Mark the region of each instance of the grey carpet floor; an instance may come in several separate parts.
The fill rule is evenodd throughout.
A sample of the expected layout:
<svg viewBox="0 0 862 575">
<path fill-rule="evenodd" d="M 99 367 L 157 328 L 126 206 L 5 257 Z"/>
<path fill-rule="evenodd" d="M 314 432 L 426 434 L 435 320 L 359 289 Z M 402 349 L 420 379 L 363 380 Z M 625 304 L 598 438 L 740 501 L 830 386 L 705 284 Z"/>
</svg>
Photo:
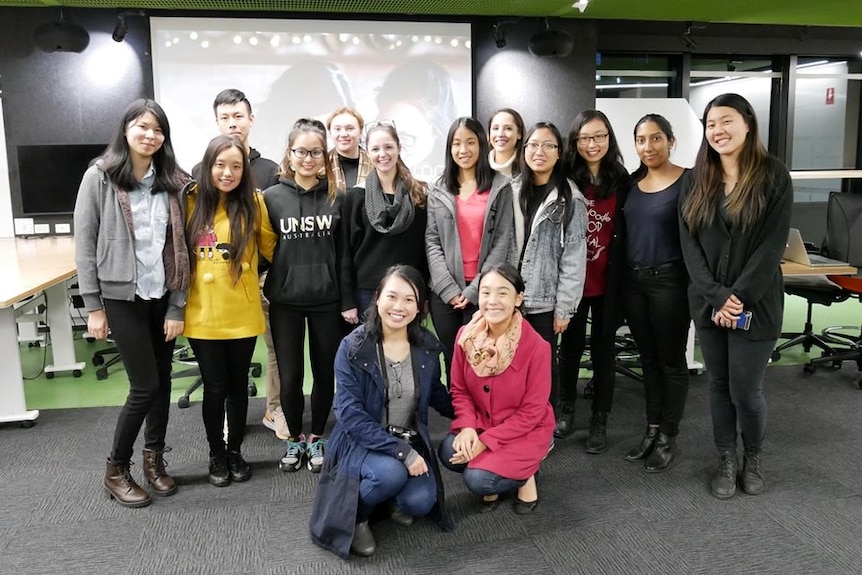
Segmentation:
<svg viewBox="0 0 862 575">
<path fill-rule="evenodd" d="M 125 574 L 365 574 L 436 573 L 479 574 L 535 573 L 570 574 L 856 574 L 862 572 L 862 398 L 855 366 L 804 376 L 799 367 L 770 367 L 766 384 L 770 413 L 764 458 L 768 487 L 758 498 L 740 494 L 728 501 L 715 500 L 708 492 L 707 480 L 717 460 L 711 439 L 706 376 L 694 376 L 676 462 L 666 474 L 648 475 L 621 456 L 638 441 L 644 425 L 642 388 L 636 382 L 619 378 L 609 429 L 610 448 L 603 455 L 587 455 L 581 446 L 586 433 L 588 402 L 579 403 L 576 435 L 558 443 L 545 463 L 539 485 L 541 504 L 532 516 L 517 516 L 507 504 L 490 514 L 478 514 L 479 505 L 455 475 L 444 471 L 449 511 L 459 525 L 453 534 L 440 533 L 425 519 L 406 529 L 385 521 L 373 526 L 379 549 L 373 558 L 343 561 L 310 543 L 307 526 L 317 478 L 305 470 L 289 475 L 276 469 L 282 446 L 259 422 L 264 408 L 262 399 L 251 400 L 245 453 L 255 472 L 251 481 L 219 489 L 208 484 L 206 451 L 199 403 L 186 410 L 171 408 L 169 470 L 180 483 L 179 493 L 142 509 L 128 510 L 110 502 L 100 485 L 118 408 L 44 411 L 35 428 L 0 427 L 0 574 Z M 431 425 L 437 439 L 445 433 L 446 422 L 435 415 Z M 141 478 L 139 447 L 132 473 Z"/>
</svg>

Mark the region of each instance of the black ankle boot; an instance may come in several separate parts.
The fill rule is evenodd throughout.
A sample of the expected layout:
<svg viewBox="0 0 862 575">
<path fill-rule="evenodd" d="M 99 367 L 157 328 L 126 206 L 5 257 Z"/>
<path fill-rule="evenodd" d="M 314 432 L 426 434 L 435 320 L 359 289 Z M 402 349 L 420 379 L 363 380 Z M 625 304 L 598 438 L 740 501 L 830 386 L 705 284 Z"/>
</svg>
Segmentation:
<svg viewBox="0 0 862 575">
<path fill-rule="evenodd" d="M 556 421 L 555 428 L 553 434 L 555 438 L 562 439 L 569 437 L 574 431 L 575 407 L 575 403 L 573 402 L 563 401 L 560 406 L 560 414 Z"/>
<path fill-rule="evenodd" d="M 645 471 L 648 473 L 658 473 L 667 469 L 670 465 L 674 458 L 674 438 L 664 433 L 659 433 L 652 452 L 646 460 L 645 465 Z"/>
<path fill-rule="evenodd" d="M 607 430 L 607 412 L 594 412 L 590 421 L 589 435 L 585 442 L 586 453 L 597 454 L 604 452 L 607 448 L 606 430 Z"/>
<path fill-rule="evenodd" d="M 719 453 L 719 461 L 718 466 L 711 480 L 710 486 L 712 494 L 717 498 L 722 499 L 729 499 L 735 495 L 737 482 L 738 464 L 736 452 L 724 451 Z"/>
<path fill-rule="evenodd" d="M 625 460 L 634 462 L 645 459 L 649 456 L 652 451 L 659 433 L 659 429 L 658 426 L 648 426 L 646 431 L 639 445 L 631 450 L 625 455 Z"/>
<path fill-rule="evenodd" d="M 376 543 L 367 520 L 356 524 L 350 550 L 357 555 L 366 557 L 371 556 L 376 552 Z"/>
<path fill-rule="evenodd" d="M 209 466 L 209 480 L 212 485 L 219 487 L 229 486 L 230 482 L 230 473 L 228 467 L 228 461 L 226 455 L 222 455 L 220 456 L 214 456 L 210 457 Z"/>
<path fill-rule="evenodd" d="M 741 479 L 742 489 L 749 495 L 758 495 L 762 493 L 765 487 L 765 483 L 762 470 L 761 455 L 760 449 L 745 449 Z"/>
</svg>

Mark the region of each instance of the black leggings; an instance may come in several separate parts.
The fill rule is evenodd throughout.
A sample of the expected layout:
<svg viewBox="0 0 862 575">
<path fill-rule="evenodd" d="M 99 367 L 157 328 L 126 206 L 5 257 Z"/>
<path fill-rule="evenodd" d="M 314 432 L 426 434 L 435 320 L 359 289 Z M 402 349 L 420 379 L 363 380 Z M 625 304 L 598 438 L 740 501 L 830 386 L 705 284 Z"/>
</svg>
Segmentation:
<svg viewBox="0 0 862 575">
<path fill-rule="evenodd" d="M 290 433 L 297 438 L 302 432 L 305 401 L 303 392 L 305 331 L 307 322 L 309 337 L 308 343 L 313 380 L 311 399 L 311 434 L 323 436 L 332 405 L 335 385 L 334 372 L 334 362 L 338 347 L 348 328 L 336 306 L 326 311 L 303 311 L 294 307 L 270 302 L 270 323 L 281 382 L 280 401 Z"/>
<path fill-rule="evenodd" d="M 238 339 L 220 340 L 189 339 L 200 369 L 204 389 L 202 409 L 202 415 L 207 438 L 210 448 L 210 456 L 223 456 L 226 449 L 230 451 L 240 451 L 244 436 L 248 407 L 248 373 L 257 338 L 251 337 Z M 227 447 L 223 437 L 223 423 L 227 413 L 228 433 Z"/>
</svg>

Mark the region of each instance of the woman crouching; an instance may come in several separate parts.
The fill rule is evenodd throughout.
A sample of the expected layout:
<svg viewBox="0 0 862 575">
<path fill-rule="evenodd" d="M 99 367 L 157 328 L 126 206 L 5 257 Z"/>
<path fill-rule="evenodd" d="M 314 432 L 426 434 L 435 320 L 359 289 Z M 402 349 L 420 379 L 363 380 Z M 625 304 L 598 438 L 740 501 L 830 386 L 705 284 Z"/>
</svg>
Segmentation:
<svg viewBox="0 0 862 575">
<path fill-rule="evenodd" d="M 376 551 L 376 545 L 368 521 L 377 506 L 387 503 L 393 520 L 404 525 L 412 523 L 414 516 L 429 516 L 443 530 L 451 530 L 452 524 L 444 514 L 442 483 L 427 431 L 429 405 L 448 418 L 454 417 L 450 396 L 441 382 L 439 358 L 443 347 L 432 334 L 421 327 L 428 291 L 420 273 L 410 266 L 397 265 L 390 268 L 379 283 L 375 296 L 376 305 L 369 308 L 364 323 L 341 341 L 335 361 L 337 387 L 334 410 L 337 422 L 329 441 L 310 522 L 311 536 L 314 542 L 346 559 L 350 553 L 368 557 Z"/>
</svg>

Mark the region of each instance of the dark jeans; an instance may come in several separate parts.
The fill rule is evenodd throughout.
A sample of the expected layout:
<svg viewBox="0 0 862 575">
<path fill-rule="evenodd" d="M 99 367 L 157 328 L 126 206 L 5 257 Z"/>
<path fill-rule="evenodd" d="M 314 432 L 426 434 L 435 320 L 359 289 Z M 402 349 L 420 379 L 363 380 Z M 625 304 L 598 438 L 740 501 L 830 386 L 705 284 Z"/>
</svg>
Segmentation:
<svg viewBox="0 0 862 575">
<path fill-rule="evenodd" d="M 456 343 L 457 332 L 462 326 L 468 323 L 479 307 L 470 304 L 463 310 L 456 310 L 433 292 L 430 296 L 430 310 L 436 335 L 444 347 L 444 358 L 448 383 L 451 371 L 453 351 Z"/>
<path fill-rule="evenodd" d="M 327 311 L 303 311 L 296 308 L 270 302 L 270 320 L 281 383 L 281 404 L 291 436 L 299 436 L 302 432 L 305 401 L 303 392 L 305 331 L 307 322 L 309 337 L 308 345 L 313 379 L 311 398 L 311 434 L 323 435 L 332 405 L 334 394 L 334 362 L 338 347 L 348 328 L 336 306 Z"/>
<path fill-rule="evenodd" d="M 164 449 L 170 401 L 171 383 L 170 377 L 174 340 L 165 343 L 164 325 L 168 304 L 168 295 L 158 300 L 144 300 L 136 297 L 135 302 L 105 299 L 104 304 L 112 336 L 121 357 L 129 379 L 129 392 L 118 418 L 111 454 L 112 461 L 125 462 L 131 459 L 135 440 L 145 420 L 144 443 L 145 448 L 158 451 Z"/>
<path fill-rule="evenodd" d="M 250 337 L 239 339 L 220 340 L 188 339 L 192 348 L 200 370 L 203 383 L 202 417 L 210 449 L 210 456 L 223 456 L 226 449 L 230 451 L 240 451 L 244 436 L 248 407 L 248 373 L 257 338 Z M 226 446 L 223 437 L 223 424 L 227 413 L 228 437 Z"/>
<path fill-rule="evenodd" d="M 648 424 L 659 426 L 661 432 L 671 436 L 677 435 L 684 410 L 689 386 L 689 376 L 685 353 L 690 320 L 687 293 L 688 276 L 685 266 L 681 261 L 657 267 L 628 268 L 624 299 L 627 322 L 638 348 L 643 372 L 647 420 Z"/>
<path fill-rule="evenodd" d="M 749 340 L 744 338 L 741 332 L 717 327 L 697 328 L 701 349 L 710 378 L 710 400 L 715 443 L 719 451 L 735 451 L 737 447 L 737 422 L 742 433 L 744 448 L 760 449 L 765 435 L 767 408 L 763 392 L 763 381 L 770 356 L 777 340 Z"/>
<path fill-rule="evenodd" d="M 590 357 L 593 368 L 594 397 L 592 403 L 592 413 L 611 412 L 615 381 L 615 332 L 608 333 L 605 327 L 605 296 L 583 297 L 566 331 L 562 334 L 559 348 L 560 402 L 575 403 L 577 395 L 577 383 L 581 360 L 586 344 L 586 331 L 588 315 L 591 311 Z"/>
<path fill-rule="evenodd" d="M 554 333 L 554 311 L 536 314 L 528 314 L 524 316 L 528 322 L 542 338 L 550 344 L 551 348 L 551 372 L 552 378 L 551 382 L 550 401 L 555 413 L 558 411 L 559 391 L 559 369 L 557 361 L 558 335 Z"/>
<path fill-rule="evenodd" d="M 474 494 L 481 496 L 508 493 L 517 489 L 525 484 L 527 480 L 520 480 L 507 478 L 492 472 L 480 469 L 470 468 L 465 464 L 453 464 L 448 460 L 456 453 L 452 446 L 456 434 L 449 433 L 441 443 L 438 451 L 440 460 L 445 467 L 454 472 L 461 473 L 466 487 Z"/>
<path fill-rule="evenodd" d="M 412 477 L 408 473 L 404 463 L 393 457 L 373 451 L 369 451 L 362 463 L 360 479 L 360 515 L 365 515 L 374 507 L 388 500 L 394 500 L 395 505 L 401 510 L 412 516 L 425 516 L 430 512 L 437 500 L 437 488 L 434 476 L 430 473 Z M 358 521 L 368 518 L 359 516 Z"/>
</svg>

